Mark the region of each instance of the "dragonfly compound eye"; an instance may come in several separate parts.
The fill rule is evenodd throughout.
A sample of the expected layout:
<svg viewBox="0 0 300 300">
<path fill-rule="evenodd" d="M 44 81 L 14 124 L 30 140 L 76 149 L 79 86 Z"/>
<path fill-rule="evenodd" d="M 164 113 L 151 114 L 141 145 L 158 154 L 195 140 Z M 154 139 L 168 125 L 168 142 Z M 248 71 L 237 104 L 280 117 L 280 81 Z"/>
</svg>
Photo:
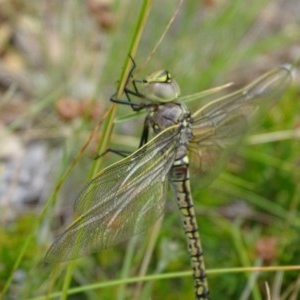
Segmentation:
<svg viewBox="0 0 300 300">
<path fill-rule="evenodd" d="M 143 82 L 144 84 L 142 93 L 145 95 L 147 99 L 154 102 L 163 103 L 170 102 L 175 100 L 179 97 L 180 93 L 180 89 L 176 81 L 174 80 L 169 72 L 165 70 L 160 70 L 148 76 Z"/>
</svg>

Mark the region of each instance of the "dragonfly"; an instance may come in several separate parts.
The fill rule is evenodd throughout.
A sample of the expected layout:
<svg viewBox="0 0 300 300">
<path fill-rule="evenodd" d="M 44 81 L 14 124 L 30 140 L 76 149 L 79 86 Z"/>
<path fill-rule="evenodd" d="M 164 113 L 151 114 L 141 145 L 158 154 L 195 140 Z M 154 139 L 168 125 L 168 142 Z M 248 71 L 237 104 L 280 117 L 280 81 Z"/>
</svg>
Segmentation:
<svg viewBox="0 0 300 300">
<path fill-rule="evenodd" d="M 205 185 L 216 177 L 231 152 L 259 116 L 278 101 L 290 82 L 292 69 L 290 65 L 281 65 L 261 76 L 245 87 L 212 100 L 193 113 L 182 100 L 179 85 L 169 72 L 165 70 L 154 72 L 142 80 L 132 79 L 131 71 L 124 90 L 128 100 L 120 100 L 112 96 L 111 100 L 118 103 L 129 105 L 136 111 L 145 110 L 146 114 L 140 146 L 136 151 L 99 172 L 84 188 L 75 203 L 75 211 L 78 216 L 57 238 L 46 253 L 45 261 L 56 262 L 66 261 L 90 254 L 115 245 L 145 231 L 163 215 L 169 186 L 175 193 L 184 228 L 193 276 L 195 299 L 202 300 L 210 298 L 202 247 L 198 227 L 190 183 L 190 170 L 195 171 L 200 186 Z M 220 89 L 213 89 L 206 94 L 213 94 Z M 132 95 L 137 98 L 138 102 L 131 101 Z M 153 137 L 149 140 L 149 131 L 153 132 Z M 132 88 L 128 87 L 131 78 Z M 201 93 L 192 98 L 198 98 Z"/>
</svg>

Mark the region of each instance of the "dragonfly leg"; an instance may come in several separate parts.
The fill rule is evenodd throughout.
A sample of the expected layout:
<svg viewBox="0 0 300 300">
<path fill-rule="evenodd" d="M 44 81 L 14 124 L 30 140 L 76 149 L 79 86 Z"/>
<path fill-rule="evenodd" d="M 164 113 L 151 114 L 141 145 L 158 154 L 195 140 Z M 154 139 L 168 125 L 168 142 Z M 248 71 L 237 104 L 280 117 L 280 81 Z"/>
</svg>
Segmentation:
<svg viewBox="0 0 300 300">
<path fill-rule="evenodd" d="M 132 102 L 129 95 L 133 95 L 138 97 L 143 98 L 142 96 L 139 96 L 143 94 L 136 94 L 131 90 L 125 87 L 124 92 L 127 98 L 127 100 L 124 100 L 116 98 L 116 93 L 114 94 L 110 97 L 110 101 L 116 103 L 125 105 L 129 105 L 135 111 L 140 111 L 140 110 L 145 108 L 145 106 L 144 104 L 139 102 Z"/>
<path fill-rule="evenodd" d="M 122 157 L 126 157 L 131 154 L 133 153 L 130 151 L 115 149 L 109 148 L 107 149 L 103 152 L 99 154 L 94 158 L 95 160 L 101 158 L 101 157 L 106 155 L 108 153 L 113 153 L 118 155 Z"/>
<path fill-rule="evenodd" d="M 148 118 L 146 118 L 144 122 L 143 130 L 142 133 L 140 141 L 139 148 L 141 147 L 148 142 L 149 132 L 149 125 Z"/>
<path fill-rule="evenodd" d="M 139 92 L 136 84 L 136 80 L 132 79 L 131 84 L 132 82 L 133 89 L 128 88 L 128 84 L 130 83 L 130 79 L 134 77 L 133 76 L 133 72 L 136 67 L 136 64 L 134 60 L 130 54 L 129 56 L 132 62 L 132 67 L 129 73 L 125 83 L 124 92 L 126 96 L 127 100 L 118 99 L 116 96 L 116 93 L 114 94 L 110 97 L 110 101 L 120 104 L 129 105 L 134 111 L 138 111 L 144 108 L 145 108 L 145 104 L 138 102 L 133 102 L 130 97 L 130 95 L 140 98 L 145 98 L 145 96 Z"/>
</svg>

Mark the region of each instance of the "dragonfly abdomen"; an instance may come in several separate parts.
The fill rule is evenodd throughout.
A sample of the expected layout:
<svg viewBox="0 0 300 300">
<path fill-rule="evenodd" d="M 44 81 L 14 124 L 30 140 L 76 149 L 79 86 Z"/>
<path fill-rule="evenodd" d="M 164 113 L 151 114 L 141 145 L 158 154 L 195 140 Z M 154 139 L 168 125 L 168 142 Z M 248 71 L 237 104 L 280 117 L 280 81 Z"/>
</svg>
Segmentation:
<svg viewBox="0 0 300 300">
<path fill-rule="evenodd" d="M 195 293 L 198 300 L 209 299 L 209 293 L 205 270 L 205 266 L 203 256 L 203 252 L 200 239 L 193 201 L 191 193 L 188 166 L 188 156 L 183 156 L 183 157 L 176 159 L 170 172 L 170 180 L 177 197 L 177 201 L 181 214 L 184 230 L 187 238 L 188 250 L 190 255 L 190 259 L 193 272 Z"/>
</svg>

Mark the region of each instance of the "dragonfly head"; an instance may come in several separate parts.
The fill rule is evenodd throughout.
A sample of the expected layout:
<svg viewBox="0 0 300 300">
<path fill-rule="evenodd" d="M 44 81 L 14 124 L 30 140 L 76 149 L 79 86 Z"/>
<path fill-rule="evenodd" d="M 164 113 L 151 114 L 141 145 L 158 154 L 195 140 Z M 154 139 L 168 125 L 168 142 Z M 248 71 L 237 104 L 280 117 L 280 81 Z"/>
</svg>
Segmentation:
<svg viewBox="0 0 300 300">
<path fill-rule="evenodd" d="M 164 70 L 160 70 L 151 74 L 141 81 L 136 81 L 141 83 L 142 87 L 142 92 L 146 99 L 152 102 L 164 103 L 171 102 L 178 99 L 180 94 L 180 90 L 179 86 L 172 76 L 168 71 Z"/>
</svg>

